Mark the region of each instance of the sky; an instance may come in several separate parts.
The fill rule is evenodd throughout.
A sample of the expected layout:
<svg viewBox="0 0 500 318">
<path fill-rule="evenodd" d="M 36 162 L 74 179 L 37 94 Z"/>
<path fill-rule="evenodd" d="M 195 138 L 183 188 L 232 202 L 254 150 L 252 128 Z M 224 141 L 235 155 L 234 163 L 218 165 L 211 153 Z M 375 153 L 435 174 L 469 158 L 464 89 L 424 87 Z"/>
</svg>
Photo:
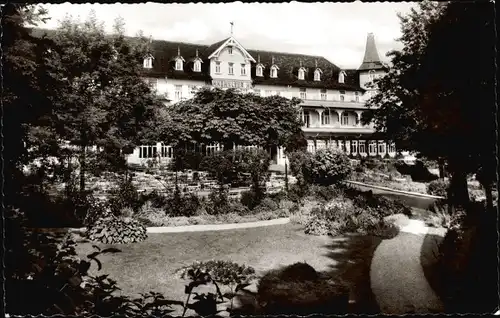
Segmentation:
<svg viewBox="0 0 500 318">
<path fill-rule="evenodd" d="M 301 3 L 295 2 L 274 4 L 264 3 L 244 3 L 238 2 L 218 4 L 164 4 L 156 3 L 128 4 L 47 4 L 43 5 L 48 11 L 51 19 L 40 27 L 51 29 L 57 28 L 61 20 L 68 15 L 76 19 L 85 20 L 93 8 L 98 19 L 104 23 L 109 32 L 116 17 L 122 17 L 125 22 L 126 35 L 134 36 L 139 31 L 156 39 L 204 44 L 211 44 L 228 37 L 231 33 L 230 21 L 234 23 L 233 36 L 246 48 L 282 52 L 298 53 L 323 56 L 341 68 L 358 68 L 363 58 L 367 34 L 374 33 L 379 56 L 387 63 L 386 52 L 402 47 L 397 40 L 400 36 L 400 23 L 396 13 L 406 13 L 416 4 L 411 2 L 379 3 L 364 3 L 358 1 L 351 3 Z"/>
</svg>

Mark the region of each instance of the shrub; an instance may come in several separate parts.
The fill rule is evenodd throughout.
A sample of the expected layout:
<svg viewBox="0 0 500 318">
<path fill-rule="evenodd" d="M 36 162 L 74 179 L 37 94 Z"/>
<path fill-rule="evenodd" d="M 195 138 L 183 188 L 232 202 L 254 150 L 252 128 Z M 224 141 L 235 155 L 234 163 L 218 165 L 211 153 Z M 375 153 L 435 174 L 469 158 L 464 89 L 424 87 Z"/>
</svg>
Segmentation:
<svg viewBox="0 0 500 318">
<path fill-rule="evenodd" d="M 329 185 L 336 184 L 346 179 L 352 173 L 352 167 L 346 154 L 336 149 L 326 148 L 328 149 L 321 149 L 314 154 L 311 164 L 309 173 L 313 183 L 321 185 Z"/>
<path fill-rule="evenodd" d="M 331 223 L 325 219 L 320 217 L 312 217 L 314 218 L 310 218 L 306 224 L 305 229 L 305 234 L 315 235 L 319 236 L 326 235 L 330 235 L 331 233 Z"/>
<path fill-rule="evenodd" d="M 270 271 L 261 278 L 258 284 L 257 300 L 261 309 L 261 314 L 268 315 L 298 315 L 321 314 L 343 314 L 347 312 L 349 297 L 349 290 L 345 285 L 326 276 L 322 276 L 306 263 L 296 263 L 284 268 Z"/>
<path fill-rule="evenodd" d="M 138 221 L 128 218 L 119 218 L 112 215 L 105 217 L 98 220 L 88 229 L 86 234 L 90 240 L 96 241 L 107 244 L 122 244 L 138 242 L 145 240 L 147 238 L 146 229 Z"/>
<path fill-rule="evenodd" d="M 438 268 L 442 286 L 441 295 L 444 300 L 448 312 L 461 313 L 479 313 L 490 312 L 498 303 L 498 296 L 497 247 L 498 234 L 496 228 L 496 215 L 485 213 L 483 206 L 483 211 L 474 218 L 464 218 L 448 231 L 439 248 L 439 255 Z"/>
<path fill-rule="evenodd" d="M 166 214 L 173 217 L 182 216 L 188 217 L 196 215 L 201 205 L 200 201 L 197 195 L 191 193 L 185 194 L 181 194 L 179 188 L 176 188 L 172 194 L 166 197 Z"/>
<path fill-rule="evenodd" d="M 278 209 L 278 204 L 273 200 L 269 198 L 264 198 L 255 209 L 257 211 L 263 212 L 264 211 L 274 211 Z"/>
<path fill-rule="evenodd" d="M 208 214 L 213 215 L 227 214 L 231 212 L 229 202 L 228 188 L 220 187 L 215 189 L 209 194 L 207 202 L 205 204 L 205 208 Z"/>
<path fill-rule="evenodd" d="M 250 210 L 257 206 L 258 204 L 259 203 L 255 194 L 254 191 L 250 190 L 249 191 L 245 191 L 241 192 L 240 202 Z"/>
<path fill-rule="evenodd" d="M 129 180 L 120 182 L 117 189 L 114 189 L 109 192 L 109 198 L 108 203 L 112 213 L 117 216 L 120 214 L 121 210 L 127 207 L 131 208 L 136 212 L 138 211 L 142 204 L 140 201 L 139 194 L 136 187 L 132 183 L 130 179 Z"/>
<path fill-rule="evenodd" d="M 428 184 L 427 191 L 428 194 L 438 196 L 447 197 L 447 193 L 449 186 L 449 182 L 443 179 L 438 179 L 433 181 L 432 181 Z"/>
</svg>

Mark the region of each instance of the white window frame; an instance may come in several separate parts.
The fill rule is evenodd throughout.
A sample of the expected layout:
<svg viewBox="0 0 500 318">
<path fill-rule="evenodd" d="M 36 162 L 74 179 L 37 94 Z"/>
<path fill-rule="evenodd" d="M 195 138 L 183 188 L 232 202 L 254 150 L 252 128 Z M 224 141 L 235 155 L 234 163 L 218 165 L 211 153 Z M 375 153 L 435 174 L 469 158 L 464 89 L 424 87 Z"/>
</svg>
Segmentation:
<svg viewBox="0 0 500 318">
<path fill-rule="evenodd" d="M 246 65 L 247 64 L 241 63 L 241 72 L 240 72 L 242 76 L 246 75 Z"/>
<path fill-rule="evenodd" d="M 217 61 L 215 63 L 215 72 L 216 74 L 220 74 L 221 72 L 221 62 Z"/>
<path fill-rule="evenodd" d="M 177 59 L 175 65 L 175 69 L 179 71 L 183 70 L 183 63 L 181 59 Z"/>
<path fill-rule="evenodd" d="M 327 109 L 326 109 L 322 112 L 321 117 L 321 124 L 324 125 L 330 125 L 330 111 Z"/>
<path fill-rule="evenodd" d="M 155 158 L 157 155 L 157 146 L 155 145 L 143 145 L 139 147 L 139 157 L 140 159 L 144 159 Z"/>
<path fill-rule="evenodd" d="M 350 145 L 351 149 L 351 153 L 353 154 L 357 154 L 358 152 L 358 141 L 356 140 L 351 140 Z"/>
<path fill-rule="evenodd" d="M 271 70 L 270 77 L 273 78 L 277 78 L 277 71 L 276 67 L 272 66 L 270 72 Z"/>
<path fill-rule="evenodd" d="M 300 69 L 302 70 L 299 70 L 298 75 L 298 79 L 300 80 L 304 80 L 305 74 L 304 70 Z"/>
<path fill-rule="evenodd" d="M 386 153 L 386 147 L 385 143 L 381 142 L 379 142 L 378 145 L 378 150 L 379 154 L 383 154 Z"/>
<path fill-rule="evenodd" d="M 320 81 L 321 79 L 321 75 L 319 70 L 316 70 L 314 73 L 314 81 Z"/>
<path fill-rule="evenodd" d="M 175 86 L 174 98 L 177 102 L 178 101 L 182 100 L 182 85 L 175 85 L 174 88 Z"/>
<path fill-rule="evenodd" d="M 349 124 L 349 116 L 348 112 L 342 112 L 341 117 L 341 125 L 346 126 L 350 125 Z"/>
<path fill-rule="evenodd" d="M 234 75 L 234 63 L 230 62 L 228 64 L 228 75 Z"/>
<path fill-rule="evenodd" d="M 299 95 L 300 99 L 305 99 L 303 100 L 307 99 L 307 92 L 306 88 L 300 88 Z"/>
<path fill-rule="evenodd" d="M 366 154 L 366 142 L 364 140 L 360 140 L 358 145 L 359 149 L 358 147 L 358 153 L 361 154 Z"/>
<path fill-rule="evenodd" d="M 147 57 L 145 58 L 144 59 L 143 64 L 143 68 L 151 69 L 152 67 L 152 61 L 153 61 L 152 57 Z"/>
<path fill-rule="evenodd" d="M 197 72 L 201 72 L 201 62 L 199 61 L 195 61 L 194 64 L 194 71 Z"/>
<path fill-rule="evenodd" d="M 323 100 L 327 100 L 327 90 L 325 89 L 321 89 L 320 92 L 320 99 Z"/>
<path fill-rule="evenodd" d="M 262 77 L 263 75 L 263 69 L 261 65 L 258 65 L 256 68 L 256 76 Z"/>
<path fill-rule="evenodd" d="M 377 150 L 377 143 L 374 141 L 370 141 L 368 144 L 368 153 L 371 155 L 376 154 Z"/>
<path fill-rule="evenodd" d="M 233 46 L 228 46 L 228 54 L 233 55 L 234 54 L 233 50 Z"/>
</svg>

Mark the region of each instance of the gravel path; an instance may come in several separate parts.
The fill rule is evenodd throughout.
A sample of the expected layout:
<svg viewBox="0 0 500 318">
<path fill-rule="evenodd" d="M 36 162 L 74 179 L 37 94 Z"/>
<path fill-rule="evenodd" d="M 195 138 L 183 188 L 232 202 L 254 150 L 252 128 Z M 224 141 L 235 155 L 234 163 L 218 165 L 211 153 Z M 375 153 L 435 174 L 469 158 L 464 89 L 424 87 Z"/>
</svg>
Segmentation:
<svg viewBox="0 0 500 318">
<path fill-rule="evenodd" d="M 401 231 L 395 238 L 383 241 L 378 247 L 374 254 L 370 271 L 371 283 L 371 287 L 382 313 L 386 314 L 425 313 L 435 313 L 443 311 L 443 305 L 430 286 L 424 275 L 420 260 L 421 249 L 425 235 L 428 231 L 423 222 L 418 220 L 410 220 L 406 226 L 401 227 Z"/>
</svg>

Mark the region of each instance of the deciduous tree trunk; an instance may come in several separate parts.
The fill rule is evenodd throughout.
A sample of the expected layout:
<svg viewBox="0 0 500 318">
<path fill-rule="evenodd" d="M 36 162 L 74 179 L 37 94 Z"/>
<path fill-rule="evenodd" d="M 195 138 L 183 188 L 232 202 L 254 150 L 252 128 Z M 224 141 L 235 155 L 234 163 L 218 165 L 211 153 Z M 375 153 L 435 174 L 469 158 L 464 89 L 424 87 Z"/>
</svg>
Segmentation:
<svg viewBox="0 0 500 318">
<path fill-rule="evenodd" d="M 82 194 L 85 190 L 85 182 L 86 162 L 86 147 L 87 146 L 83 145 L 80 150 L 80 192 L 82 192 Z"/>
<path fill-rule="evenodd" d="M 451 175 L 450 186 L 450 190 L 449 194 L 452 195 L 449 197 L 450 201 L 454 207 L 465 207 L 469 202 L 469 197 L 467 181 L 467 175 L 462 163 L 460 162 L 454 162 L 450 164 Z"/>
</svg>

